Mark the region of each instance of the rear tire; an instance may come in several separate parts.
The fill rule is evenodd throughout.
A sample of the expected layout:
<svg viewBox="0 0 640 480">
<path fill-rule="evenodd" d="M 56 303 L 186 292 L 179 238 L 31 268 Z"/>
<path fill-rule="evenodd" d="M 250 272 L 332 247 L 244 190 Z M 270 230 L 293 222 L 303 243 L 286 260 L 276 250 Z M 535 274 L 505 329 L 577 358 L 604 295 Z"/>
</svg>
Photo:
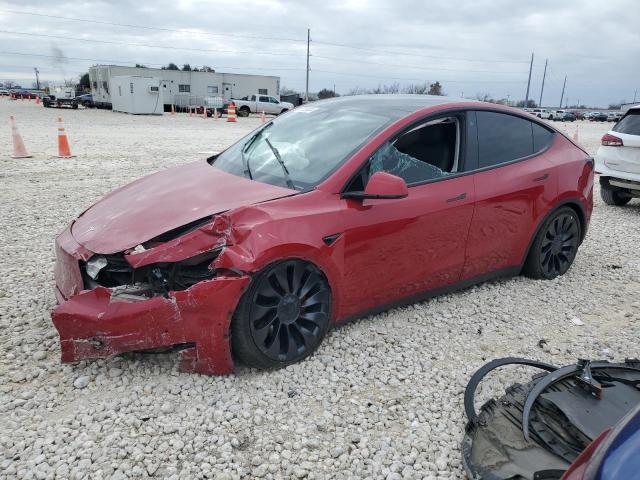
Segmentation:
<svg viewBox="0 0 640 480">
<path fill-rule="evenodd" d="M 231 338 L 232 350 L 235 358 L 245 365 L 262 369 L 283 367 L 300 361 L 310 355 L 318 348 L 328 329 L 331 313 L 331 292 L 324 274 L 312 264 L 295 259 L 272 263 L 256 275 L 242 298 L 234 315 L 231 327 Z"/>
<path fill-rule="evenodd" d="M 525 275 L 537 279 L 552 279 L 567 272 L 571 266 L 576 256 L 582 233 L 582 226 L 576 212 L 571 207 L 562 207 L 551 215 L 542 225 L 532 243 L 523 271 Z"/>
<path fill-rule="evenodd" d="M 602 186 L 600 192 L 602 200 L 608 205 L 615 206 L 623 206 L 627 204 L 632 199 L 629 197 L 621 195 L 619 191 L 614 190 L 603 187 Z"/>
<path fill-rule="evenodd" d="M 244 106 L 238 110 L 238 116 L 241 117 L 249 117 L 250 113 L 250 109 L 248 107 Z"/>
</svg>

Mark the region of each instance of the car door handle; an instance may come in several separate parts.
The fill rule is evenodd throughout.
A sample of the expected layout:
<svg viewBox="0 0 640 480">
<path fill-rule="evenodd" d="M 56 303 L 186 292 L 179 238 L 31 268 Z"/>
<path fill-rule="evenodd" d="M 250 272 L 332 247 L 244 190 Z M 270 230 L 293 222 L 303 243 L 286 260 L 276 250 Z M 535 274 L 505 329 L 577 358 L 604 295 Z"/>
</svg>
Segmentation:
<svg viewBox="0 0 640 480">
<path fill-rule="evenodd" d="M 466 198 L 466 193 L 463 193 L 455 197 L 450 198 L 446 200 L 446 203 L 450 203 L 463 200 Z"/>
<path fill-rule="evenodd" d="M 545 181 L 547 178 L 548 180 L 549 174 L 547 173 L 539 177 L 534 178 L 533 182 L 534 181 Z"/>
</svg>

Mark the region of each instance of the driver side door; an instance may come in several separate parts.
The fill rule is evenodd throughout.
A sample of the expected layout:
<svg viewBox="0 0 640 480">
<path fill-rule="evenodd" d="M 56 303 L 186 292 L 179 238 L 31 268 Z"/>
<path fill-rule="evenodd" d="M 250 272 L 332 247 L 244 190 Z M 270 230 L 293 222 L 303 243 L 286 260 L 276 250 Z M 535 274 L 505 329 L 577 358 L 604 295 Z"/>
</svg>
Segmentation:
<svg viewBox="0 0 640 480">
<path fill-rule="evenodd" d="M 372 199 L 364 200 L 344 199 L 344 279 L 343 316 L 350 316 L 458 282 L 464 263 L 467 238 L 474 208 L 474 182 L 472 176 L 463 174 L 464 154 L 466 150 L 463 139 L 468 129 L 464 114 L 457 117 L 457 137 L 453 140 L 457 150 L 456 169 L 433 179 L 433 172 L 428 168 L 419 173 L 410 168 L 401 172 L 393 166 L 384 167 L 388 172 L 404 178 L 408 185 L 408 196 L 400 199 Z M 431 144 L 423 149 L 435 158 L 441 155 L 437 145 Z M 379 162 L 375 153 L 362 168 L 366 169 Z M 437 136 L 425 135 L 425 141 Z M 415 137 L 412 144 L 420 141 L 420 137 Z"/>
</svg>

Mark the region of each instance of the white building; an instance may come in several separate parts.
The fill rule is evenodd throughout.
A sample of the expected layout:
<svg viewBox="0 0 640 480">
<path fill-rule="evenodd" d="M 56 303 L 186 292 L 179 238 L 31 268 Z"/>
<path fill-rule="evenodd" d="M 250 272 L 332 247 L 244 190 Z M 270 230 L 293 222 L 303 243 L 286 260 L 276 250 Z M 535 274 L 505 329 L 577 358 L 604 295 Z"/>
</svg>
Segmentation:
<svg viewBox="0 0 640 480">
<path fill-rule="evenodd" d="M 164 109 L 162 104 L 164 104 L 160 78 L 156 77 L 152 77 L 134 76 L 131 75 L 127 76 L 112 76 L 111 81 L 110 93 L 111 99 L 112 109 L 116 111 L 134 114 L 163 114 Z"/>
<path fill-rule="evenodd" d="M 97 65 L 90 67 L 89 72 L 92 93 L 94 102 L 106 106 L 114 106 L 114 93 L 117 86 L 114 82 L 115 77 L 151 77 L 159 79 L 160 92 L 159 97 L 163 104 L 160 112 L 165 111 L 170 111 L 172 104 L 181 107 L 192 105 L 203 105 L 206 97 L 221 97 L 225 102 L 233 98 L 238 99 L 253 94 L 261 94 L 279 97 L 280 78 L 275 76 L 268 76 L 210 72 L 201 72 L 132 67 L 111 65 Z"/>
</svg>

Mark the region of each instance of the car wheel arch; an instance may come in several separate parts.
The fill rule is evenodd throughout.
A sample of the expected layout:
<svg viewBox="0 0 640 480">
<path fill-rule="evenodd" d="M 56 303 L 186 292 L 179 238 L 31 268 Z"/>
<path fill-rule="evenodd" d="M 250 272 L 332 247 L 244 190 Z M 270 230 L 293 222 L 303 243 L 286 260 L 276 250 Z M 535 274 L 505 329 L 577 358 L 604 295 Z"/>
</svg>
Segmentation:
<svg viewBox="0 0 640 480">
<path fill-rule="evenodd" d="M 544 215 L 538 223 L 530 239 L 524 256 L 520 265 L 524 265 L 530 253 L 530 251 L 535 239 L 547 220 L 559 210 L 564 207 L 570 207 L 576 214 L 580 223 L 581 231 L 581 236 L 579 246 L 585 238 L 587 229 L 586 214 L 584 208 L 578 199 L 567 199 L 558 203 Z"/>
<path fill-rule="evenodd" d="M 309 263 L 319 270 L 326 278 L 333 299 L 332 303 L 333 309 L 332 320 L 336 318 L 336 308 L 340 303 L 340 287 L 342 283 L 342 267 L 338 263 L 337 259 L 333 259 L 331 254 L 321 251 L 322 247 L 301 243 L 286 243 L 277 245 L 264 249 L 251 258 L 247 258 L 245 248 L 238 252 L 231 246 L 225 248 L 225 252 L 218 258 L 223 261 L 217 263 L 214 267 L 225 269 L 236 269 L 253 277 L 276 263 L 291 260 L 297 260 Z M 337 245 L 331 247 L 332 251 Z"/>
</svg>

